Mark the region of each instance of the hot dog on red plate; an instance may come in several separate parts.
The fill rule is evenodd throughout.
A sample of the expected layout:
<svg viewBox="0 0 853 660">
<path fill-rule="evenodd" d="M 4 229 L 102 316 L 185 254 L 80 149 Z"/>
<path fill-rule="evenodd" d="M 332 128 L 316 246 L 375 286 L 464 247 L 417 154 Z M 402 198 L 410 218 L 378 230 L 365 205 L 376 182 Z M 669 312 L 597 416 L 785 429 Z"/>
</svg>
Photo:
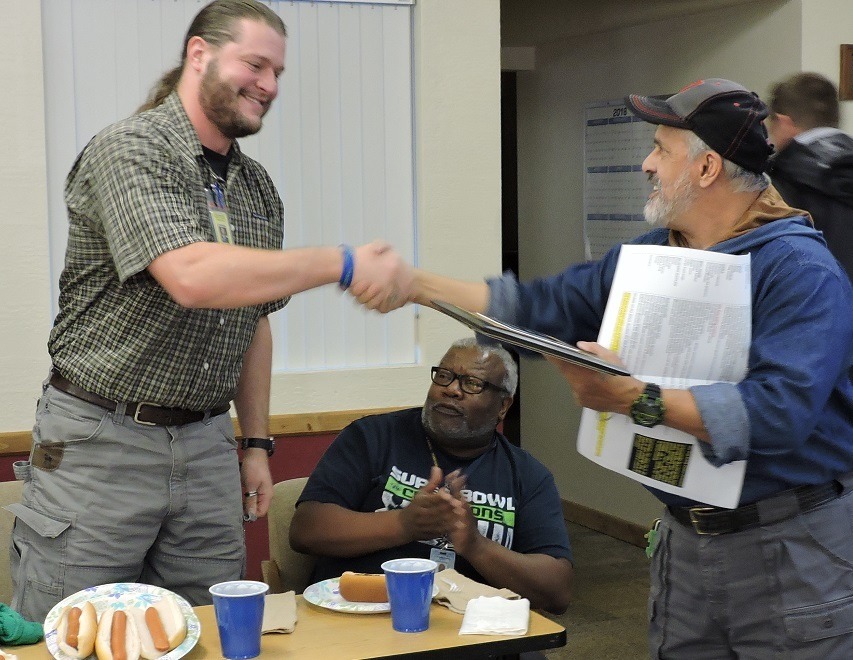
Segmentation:
<svg viewBox="0 0 853 660">
<path fill-rule="evenodd" d="M 97 615 L 94 607 L 91 602 L 87 601 L 81 604 L 66 607 L 61 614 L 56 625 L 58 647 L 68 656 L 74 658 L 87 658 L 94 650 L 97 628 Z"/>
<path fill-rule="evenodd" d="M 168 594 L 151 606 L 146 608 L 130 608 L 128 611 L 136 626 L 140 642 L 140 655 L 147 660 L 155 660 L 167 652 L 181 644 L 185 638 L 187 633 L 186 619 L 183 612 L 174 597 Z"/>
<path fill-rule="evenodd" d="M 95 647 L 98 660 L 140 660 L 140 637 L 133 617 L 128 616 L 125 610 L 106 609 L 102 614 L 98 626 Z"/>
<path fill-rule="evenodd" d="M 353 602 L 366 602 L 379 603 L 388 602 L 387 586 L 384 574 L 377 574 L 357 573 L 346 571 L 341 576 L 339 583 L 339 593 L 345 600 Z"/>
</svg>

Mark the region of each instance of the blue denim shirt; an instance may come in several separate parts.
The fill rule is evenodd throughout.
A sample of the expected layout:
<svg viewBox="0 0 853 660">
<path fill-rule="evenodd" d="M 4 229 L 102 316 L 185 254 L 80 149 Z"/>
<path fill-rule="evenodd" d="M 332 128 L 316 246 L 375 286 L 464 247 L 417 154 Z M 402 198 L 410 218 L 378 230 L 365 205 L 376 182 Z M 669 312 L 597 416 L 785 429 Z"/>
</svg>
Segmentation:
<svg viewBox="0 0 853 660">
<path fill-rule="evenodd" d="M 821 234 L 803 216 L 776 220 L 709 249 L 728 254 L 751 254 L 752 333 L 747 376 L 737 384 L 719 383 L 690 388 L 711 441 L 698 443 L 709 462 L 717 466 L 745 458 L 748 465 L 740 504 L 746 504 L 799 485 L 824 483 L 853 470 L 853 288 L 848 277 L 826 248 Z M 574 265 L 554 276 L 521 283 L 509 275 L 489 280 L 490 296 L 488 315 L 571 342 L 597 339 L 620 250 L 618 245 L 599 261 Z M 631 242 L 635 244 L 668 245 L 668 230 L 655 229 Z M 666 505 L 690 506 L 694 501 L 650 488 Z"/>
</svg>

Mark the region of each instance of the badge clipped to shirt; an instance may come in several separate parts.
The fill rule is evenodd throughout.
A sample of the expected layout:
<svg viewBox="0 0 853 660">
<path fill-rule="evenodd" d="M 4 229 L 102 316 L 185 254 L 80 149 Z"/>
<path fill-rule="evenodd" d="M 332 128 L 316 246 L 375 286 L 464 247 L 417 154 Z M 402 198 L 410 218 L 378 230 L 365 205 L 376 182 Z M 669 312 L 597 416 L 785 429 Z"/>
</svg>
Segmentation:
<svg viewBox="0 0 853 660">
<path fill-rule="evenodd" d="M 445 548 L 433 547 L 430 552 L 430 559 L 438 564 L 438 571 L 454 568 L 456 555 L 455 551 Z"/>
<path fill-rule="evenodd" d="M 219 183 L 214 183 L 205 189 L 210 219 L 216 241 L 220 243 L 235 244 L 230 224 L 223 190 Z"/>
</svg>

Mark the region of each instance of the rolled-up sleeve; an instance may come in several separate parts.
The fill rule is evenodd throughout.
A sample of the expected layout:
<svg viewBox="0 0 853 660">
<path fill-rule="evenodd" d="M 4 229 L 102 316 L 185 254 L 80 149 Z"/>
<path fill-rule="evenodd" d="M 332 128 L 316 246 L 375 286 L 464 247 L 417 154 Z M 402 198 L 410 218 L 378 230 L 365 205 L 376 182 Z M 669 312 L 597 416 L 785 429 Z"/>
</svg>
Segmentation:
<svg viewBox="0 0 853 660">
<path fill-rule="evenodd" d="M 690 388 L 704 425 L 711 439 L 711 443 L 699 442 L 699 447 L 710 463 L 718 467 L 734 461 L 746 459 L 749 453 L 750 437 L 750 423 L 746 407 L 736 385 L 728 383 L 717 383 L 709 385 L 697 386 Z"/>
</svg>

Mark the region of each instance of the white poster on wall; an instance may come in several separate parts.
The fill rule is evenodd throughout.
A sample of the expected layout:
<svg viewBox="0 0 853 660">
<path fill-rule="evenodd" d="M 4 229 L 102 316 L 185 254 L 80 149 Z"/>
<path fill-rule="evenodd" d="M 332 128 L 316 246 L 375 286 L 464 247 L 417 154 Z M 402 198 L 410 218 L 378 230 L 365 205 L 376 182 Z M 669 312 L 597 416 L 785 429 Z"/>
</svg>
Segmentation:
<svg viewBox="0 0 853 660">
<path fill-rule="evenodd" d="M 632 115 L 623 101 L 599 101 L 588 105 L 585 112 L 584 157 L 584 234 L 586 258 L 593 260 L 601 258 L 612 246 L 629 240 L 647 231 L 649 227 L 644 221 L 643 208 L 651 189 L 647 175 L 642 172 L 642 162 L 652 149 L 655 126 Z"/>
</svg>

